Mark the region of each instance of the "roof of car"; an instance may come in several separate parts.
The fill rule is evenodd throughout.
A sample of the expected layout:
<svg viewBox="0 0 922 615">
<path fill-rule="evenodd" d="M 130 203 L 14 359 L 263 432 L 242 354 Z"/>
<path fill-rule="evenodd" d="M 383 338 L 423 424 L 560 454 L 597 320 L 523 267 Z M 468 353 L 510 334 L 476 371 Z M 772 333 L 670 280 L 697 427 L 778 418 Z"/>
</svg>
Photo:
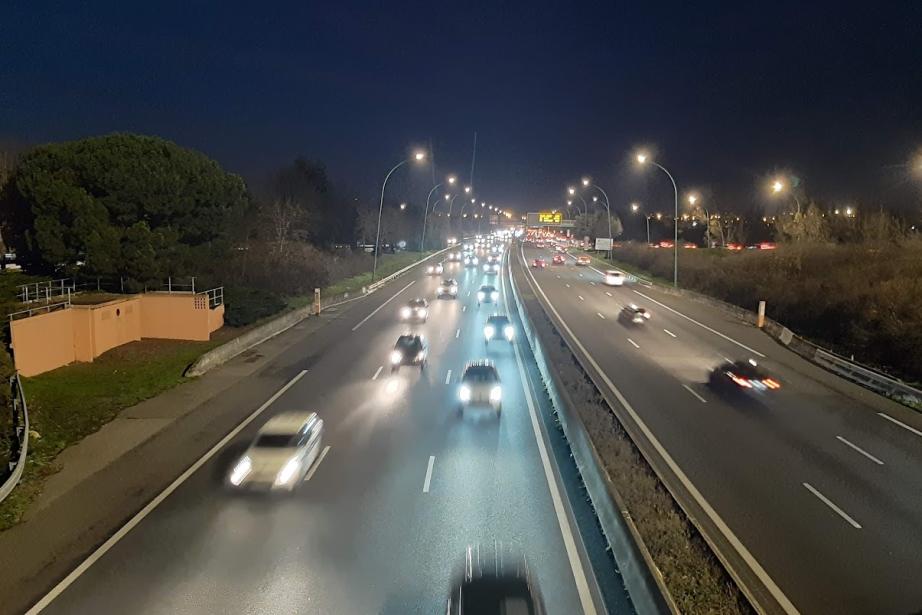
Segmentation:
<svg viewBox="0 0 922 615">
<path fill-rule="evenodd" d="M 482 285 L 479 290 L 484 291 L 492 291 L 496 290 L 494 286 L 490 285 Z"/>
<path fill-rule="evenodd" d="M 258 431 L 262 434 L 295 434 L 307 421 L 317 417 L 316 412 L 306 411 L 287 411 L 276 415 L 267 421 Z"/>
<path fill-rule="evenodd" d="M 399 336 L 395 345 L 407 346 L 414 345 L 418 343 L 422 343 L 423 339 L 421 335 L 415 334 L 405 334 Z"/>
<path fill-rule="evenodd" d="M 456 285 L 457 281 L 453 279 L 449 278 L 450 279 L 444 279 L 442 282 L 443 285 Z"/>
<path fill-rule="evenodd" d="M 413 299 L 408 302 L 409 305 L 416 306 L 427 305 L 427 303 L 426 299 L 417 297 Z"/>
<path fill-rule="evenodd" d="M 498 320 L 509 321 L 509 319 L 507 315 L 498 313 L 495 313 L 488 317 L 488 322 L 492 322 Z"/>
</svg>

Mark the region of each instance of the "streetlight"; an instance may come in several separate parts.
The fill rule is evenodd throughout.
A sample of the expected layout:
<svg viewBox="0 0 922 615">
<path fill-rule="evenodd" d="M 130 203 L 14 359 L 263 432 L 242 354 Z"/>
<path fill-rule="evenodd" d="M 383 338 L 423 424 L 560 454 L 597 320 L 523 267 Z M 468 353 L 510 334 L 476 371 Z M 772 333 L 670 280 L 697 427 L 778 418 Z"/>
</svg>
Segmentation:
<svg viewBox="0 0 922 615">
<path fill-rule="evenodd" d="M 710 234 L 710 217 L 708 209 L 702 205 L 698 206 L 704 211 L 706 219 L 705 231 L 706 237 L 706 247 L 711 249 Z M 699 196 L 693 193 L 688 196 L 689 203 L 693 206 L 699 201 Z"/>
<path fill-rule="evenodd" d="M 417 151 L 409 158 L 401 161 L 392 168 L 385 177 L 382 186 L 379 207 L 379 213 L 377 223 L 376 237 L 372 278 L 372 282 L 375 282 L 380 239 L 381 216 L 383 211 L 383 207 L 386 185 L 388 180 L 392 173 L 405 164 L 412 160 L 416 162 L 421 162 L 425 160 L 425 154 L 421 151 Z"/>
<path fill-rule="evenodd" d="M 787 191 L 790 191 L 791 195 L 795 202 L 797 209 L 797 214 L 801 214 L 801 205 L 797 196 L 797 195 L 793 189 L 789 190 L 789 186 L 785 179 L 780 177 L 773 180 L 770 185 L 771 192 L 776 195 L 781 194 Z M 793 187 L 797 185 L 798 181 L 795 177 L 791 183 Z"/>
<path fill-rule="evenodd" d="M 611 223 L 610 202 L 606 192 L 599 186 L 593 183 L 589 177 L 583 177 L 581 180 L 582 185 L 587 188 L 593 188 L 599 191 L 604 199 L 603 202 L 606 208 L 607 213 L 608 225 L 609 245 L 608 258 L 611 259 L 612 253 L 612 248 L 611 248 L 613 241 Z M 597 197 L 593 196 L 593 202 L 598 202 Z"/>
<path fill-rule="evenodd" d="M 471 186 L 466 186 L 464 187 L 464 191 L 466 194 L 470 194 L 471 192 Z"/>
<path fill-rule="evenodd" d="M 647 244 L 649 245 L 651 241 L 650 230 L 650 219 L 652 215 L 644 213 L 646 223 L 647 239 Z M 631 203 L 630 207 L 632 212 L 636 213 L 640 211 L 640 205 L 636 203 Z"/>
<path fill-rule="evenodd" d="M 420 245 L 420 252 L 424 251 L 424 242 L 427 224 L 427 218 L 430 200 L 434 192 L 443 185 L 443 181 L 433 186 L 433 187 L 427 196 L 426 205 L 424 212 L 424 219 Z M 447 183 L 452 185 L 456 182 L 456 178 L 453 174 L 447 177 Z M 432 211 L 434 212 L 439 200 L 436 200 L 436 202 L 432 204 Z M 450 198 L 450 194 L 446 194 L 443 199 L 447 200 Z"/>
<path fill-rule="evenodd" d="M 402 211 L 406 210 L 407 205 L 405 202 L 401 202 L 399 206 L 400 210 Z"/>
<path fill-rule="evenodd" d="M 678 210 L 678 191 L 676 183 L 673 177 L 666 168 L 648 157 L 646 153 L 641 152 L 636 155 L 636 159 L 639 164 L 643 165 L 648 162 L 663 171 L 669 177 L 674 189 L 675 208 L 674 227 L 674 286 L 677 287 L 678 259 L 678 221 L 679 217 Z"/>
</svg>

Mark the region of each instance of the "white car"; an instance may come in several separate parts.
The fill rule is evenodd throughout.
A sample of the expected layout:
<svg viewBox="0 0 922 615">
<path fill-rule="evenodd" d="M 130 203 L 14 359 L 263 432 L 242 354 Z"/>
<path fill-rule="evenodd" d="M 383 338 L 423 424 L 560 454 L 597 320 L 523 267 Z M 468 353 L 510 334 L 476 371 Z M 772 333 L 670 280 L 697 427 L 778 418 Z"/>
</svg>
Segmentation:
<svg viewBox="0 0 922 615">
<path fill-rule="evenodd" d="M 499 299 L 499 293 L 495 287 L 491 285 L 482 285 L 477 293 L 477 299 L 478 305 L 482 303 L 496 303 Z"/>
<path fill-rule="evenodd" d="M 407 321 L 426 322 L 428 318 L 428 311 L 429 305 L 427 300 L 422 298 L 416 298 L 411 300 L 399 310 L 399 316 L 401 321 Z"/>
<path fill-rule="evenodd" d="M 625 281 L 625 277 L 623 272 L 614 270 L 608 270 L 605 274 L 605 284 L 609 286 L 623 286 Z"/>
<path fill-rule="evenodd" d="M 482 360 L 469 362 L 464 369 L 459 390 L 459 412 L 463 412 L 465 408 L 475 406 L 484 406 L 494 409 L 497 415 L 501 412 L 502 404 L 502 388 L 498 373 L 492 361 Z"/>
<path fill-rule="evenodd" d="M 500 264 L 497 258 L 495 261 L 493 257 L 489 257 L 487 261 L 483 266 L 483 271 L 488 274 L 495 274 L 499 273 L 500 268 Z"/>
<path fill-rule="evenodd" d="M 317 458 L 322 447 L 323 422 L 315 412 L 300 411 L 281 413 L 270 419 L 259 431 L 250 446 L 232 469 L 227 479 L 229 485 L 235 488 L 256 488 L 291 491 L 298 485 Z"/>
<path fill-rule="evenodd" d="M 441 262 L 436 264 L 428 265 L 426 269 L 427 275 L 441 275 L 443 272 L 443 266 Z"/>
</svg>

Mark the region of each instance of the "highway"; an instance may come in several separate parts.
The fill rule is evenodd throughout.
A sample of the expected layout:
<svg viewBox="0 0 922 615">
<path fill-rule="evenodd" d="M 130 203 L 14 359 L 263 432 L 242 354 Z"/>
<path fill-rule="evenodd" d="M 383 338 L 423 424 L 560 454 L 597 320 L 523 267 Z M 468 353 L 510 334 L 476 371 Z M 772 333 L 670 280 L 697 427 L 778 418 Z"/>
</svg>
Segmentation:
<svg viewBox="0 0 922 615">
<path fill-rule="evenodd" d="M 722 523 L 762 569 L 769 584 L 774 583 L 789 603 L 786 610 L 807 613 L 908 613 L 922 610 L 922 478 L 922 422 L 918 413 L 881 398 L 869 401 L 870 394 L 813 366 L 758 331 L 699 302 L 639 285 L 605 287 L 601 270 L 576 265 L 571 255 L 565 265 L 552 265 L 550 250 L 526 247 L 517 253 L 519 274 L 539 289 L 536 293 L 570 331 L 644 423 L 719 519 L 706 521 L 710 528 Z M 715 392 L 706 384 L 708 370 L 724 358 L 739 359 L 755 358 L 784 384 L 782 389 L 746 405 Z M 617 319 L 620 308 L 629 302 L 649 309 L 653 317 L 643 326 L 624 326 Z M 531 268 L 532 258 L 545 257 L 547 269 Z"/>
<path fill-rule="evenodd" d="M 469 544 L 506 543 L 524 551 L 552 614 L 631 612 L 613 564 L 604 560 L 604 545 L 572 474 L 573 469 L 545 402 L 534 393 L 537 374 L 527 344 L 492 343 L 485 351 L 482 329 L 489 312 L 507 310 L 506 269 L 499 277 L 453 264 L 442 277 L 455 277 L 461 283 L 458 300 L 435 300 L 439 277 L 426 277 L 419 268 L 394 281 L 327 326 L 323 353 L 306 345 L 294 346 L 265 370 L 284 385 L 265 397 L 252 419 L 191 468 L 39 603 L 45 613 L 377 613 L 388 615 L 443 612 L 449 584 Z M 299 489 L 286 497 L 229 492 L 222 481 L 259 426 L 274 413 L 287 409 L 313 409 L 325 420 L 324 452 Z M 495 361 L 503 382 L 502 417 L 476 412 L 457 415 L 458 381 L 466 361 L 485 356 Z M 392 376 L 386 361 L 398 335 L 408 329 L 424 332 L 430 344 L 427 370 L 405 367 Z M 429 322 L 410 326 L 397 322 L 397 309 L 417 295 L 432 301 Z M 476 289 L 484 282 L 493 283 L 502 291 L 498 307 L 477 306 Z M 258 382 L 240 382 L 236 397 L 240 398 Z"/>
</svg>

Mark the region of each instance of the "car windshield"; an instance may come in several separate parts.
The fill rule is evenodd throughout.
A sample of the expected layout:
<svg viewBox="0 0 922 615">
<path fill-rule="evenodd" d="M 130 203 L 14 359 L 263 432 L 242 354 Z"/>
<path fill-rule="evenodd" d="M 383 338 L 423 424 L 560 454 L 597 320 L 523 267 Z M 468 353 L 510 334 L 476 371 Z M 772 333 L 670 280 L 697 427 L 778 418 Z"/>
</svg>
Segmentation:
<svg viewBox="0 0 922 615">
<path fill-rule="evenodd" d="M 495 287 L 489 286 L 481 286 L 480 291 L 487 293 L 493 292 L 495 291 Z"/>
<path fill-rule="evenodd" d="M 456 284 L 456 282 L 452 279 L 448 279 L 450 280 L 443 280 L 442 283 L 443 286 L 452 286 Z"/>
<path fill-rule="evenodd" d="M 398 338 L 395 348 L 399 350 L 411 350 L 416 348 L 419 344 L 419 338 L 412 336 L 402 336 Z"/>
<path fill-rule="evenodd" d="M 421 299 L 414 299 L 409 302 L 409 306 L 412 307 L 425 307 L 426 303 L 425 300 Z"/>
<path fill-rule="evenodd" d="M 472 366 L 467 368 L 462 379 L 464 382 L 473 383 L 494 382 L 498 380 L 498 376 L 495 369 L 491 366 Z"/>
<path fill-rule="evenodd" d="M 461 594 L 465 613 L 475 613 L 487 615 L 531 615 L 536 613 L 533 599 L 526 582 L 519 579 L 477 579 L 464 584 Z"/>
<path fill-rule="evenodd" d="M 295 434 L 261 434 L 258 437 L 254 445 L 257 448 L 286 448 L 291 447 L 295 439 Z"/>
<path fill-rule="evenodd" d="M 493 316 L 488 319 L 488 322 L 496 326 L 503 326 L 509 323 L 508 318 L 504 316 Z"/>
</svg>

